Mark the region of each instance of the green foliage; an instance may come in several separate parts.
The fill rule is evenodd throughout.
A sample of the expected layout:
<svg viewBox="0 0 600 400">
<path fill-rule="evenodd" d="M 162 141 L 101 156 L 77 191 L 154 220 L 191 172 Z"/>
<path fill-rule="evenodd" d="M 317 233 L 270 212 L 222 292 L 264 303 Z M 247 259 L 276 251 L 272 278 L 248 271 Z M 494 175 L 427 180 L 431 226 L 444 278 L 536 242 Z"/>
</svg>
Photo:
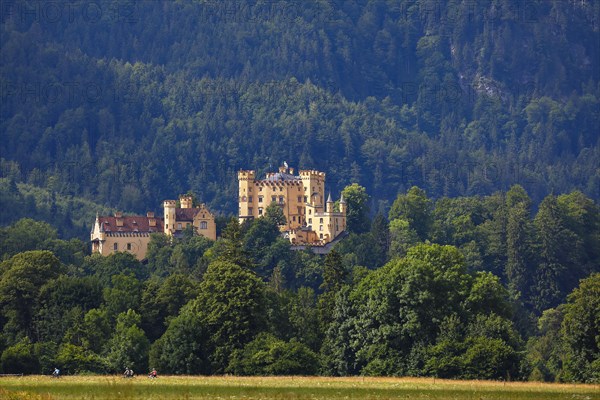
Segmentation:
<svg viewBox="0 0 600 400">
<path fill-rule="evenodd" d="M 88 238 L 90 223 L 93 219 L 96 212 L 109 215 L 114 210 L 96 203 L 85 198 L 82 192 L 78 197 L 67 194 L 56 193 L 55 189 L 44 188 L 26 183 L 14 183 L 20 180 L 20 170 L 10 178 L 0 178 L 0 207 L 8 212 L 0 214 L 0 225 L 4 226 L 17 223 L 21 219 L 32 219 L 38 221 L 43 221 L 54 226 L 53 230 L 61 237 L 76 237 L 84 241 Z M 32 244 L 27 241 L 22 243 L 14 242 L 20 247 Z M 4 165 L 6 161 L 0 157 L 0 165 Z M 48 249 L 39 247 L 21 250 Z M 42 243 L 46 238 L 40 236 Z"/>
<path fill-rule="evenodd" d="M 527 344 L 527 362 L 530 366 L 531 372 L 529 376 L 529 380 L 544 381 L 556 381 L 560 379 L 565 351 L 564 346 L 564 342 L 561 333 L 561 327 L 564 316 L 564 306 L 561 306 L 556 309 L 549 309 L 544 311 L 538 320 L 538 336 L 531 337 Z"/>
<path fill-rule="evenodd" d="M 7 348 L 3 351 L 0 360 L 0 365 L 3 372 L 10 374 L 34 374 L 39 372 L 39 362 L 35 354 L 34 347 L 30 340 L 28 338 L 24 338 L 14 345 Z"/>
<path fill-rule="evenodd" d="M 126 252 L 117 252 L 106 256 L 102 256 L 96 253 L 85 258 L 83 265 L 84 269 L 96 275 L 99 279 L 103 286 L 112 286 L 113 275 L 127 275 L 139 280 L 147 278 L 148 274 L 147 270 L 142 266 L 141 262 L 137 260 L 133 254 Z"/>
<path fill-rule="evenodd" d="M 245 254 L 252 255 L 250 259 L 256 270 L 261 276 L 266 277 L 270 276 L 273 270 L 289 253 L 289 241 L 282 238 L 278 227 L 278 216 L 271 217 L 266 216 L 246 223 L 245 230 L 242 240 L 243 251 Z M 281 209 L 276 204 L 276 208 Z"/>
<path fill-rule="evenodd" d="M 0 304 L 2 315 L 8 318 L 10 326 L 18 332 L 31 333 L 31 326 L 34 310 L 42 285 L 59 275 L 61 269 L 59 261 L 50 251 L 29 251 L 17 254 L 8 260 L 3 262 L 0 268 L 3 272 L 0 281 Z"/>
<path fill-rule="evenodd" d="M 361 345 L 355 349 L 358 362 L 365 366 L 371 364 L 370 369 L 376 364 L 385 368 L 375 370 L 389 375 L 406 374 L 409 368 L 410 352 L 422 343 L 431 343 L 435 340 L 439 325 L 445 316 L 461 310 L 461 303 L 467 294 L 471 279 L 466 273 L 462 257 L 458 250 L 449 246 L 429 245 L 419 245 L 409 250 L 406 258 L 393 260 L 380 269 L 373 272 L 360 282 L 350 297 L 356 305 L 356 343 Z"/>
<path fill-rule="evenodd" d="M 100 355 L 111 335 L 113 326 L 109 318 L 107 309 L 90 309 L 84 316 L 81 327 L 74 327 L 73 332 L 68 332 L 65 336 L 65 341 L 69 341 L 74 344 L 82 346 L 82 347 Z"/>
<path fill-rule="evenodd" d="M 19 220 L 7 228 L 3 228 L 1 234 L 3 238 L 0 252 L 4 257 L 9 258 L 18 253 L 30 250 L 42 250 L 47 240 L 57 239 L 57 231 L 49 224 L 44 222 L 40 222 L 27 218 Z"/>
<path fill-rule="evenodd" d="M 467 349 L 463 356 L 466 371 L 462 376 L 467 379 L 493 379 L 497 380 L 504 379 L 510 380 L 511 376 L 516 376 L 518 364 L 518 359 L 515 350 L 500 339 L 493 339 L 477 336 L 467 340 Z"/>
<path fill-rule="evenodd" d="M 153 343 L 150 350 L 149 358 L 149 362 L 152 367 L 168 374 L 211 374 L 211 366 L 208 358 L 210 353 L 206 345 L 210 337 L 207 331 L 207 327 L 203 323 L 200 316 L 195 313 L 188 305 L 182 309 L 180 314 L 170 322 L 165 334 Z"/>
<path fill-rule="evenodd" d="M 403 219 L 397 218 L 390 221 L 390 258 L 399 257 L 404 257 L 410 248 L 419 242 L 419 238 L 415 230 L 411 228 L 409 222 Z"/>
<path fill-rule="evenodd" d="M 321 337 L 319 333 L 319 318 L 315 293 L 313 289 L 304 287 L 300 287 L 297 292 L 292 294 L 288 304 L 287 303 L 289 321 L 292 331 L 288 336 L 306 345 L 313 351 L 317 351 L 321 341 Z"/>
<path fill-rule="evenodd" d="M 537 312 L 557 306 L 576 285 L 579 279 L 585 276 L 582 266 L 578 261 L 582 258 L 579 254 L 585 254 L 582 245 L 582 239 L 569 229 L 565 220 L 563 211 L 559 206 L 555 196 L 550 195 L 544 199 L 534 220 L 539 248 L 539 263 L 537 267 L 533 299 Z"/>
<path fill-rule="evenodd" d="M 81 314 L 86 312 L 93 308 L 100 307 L 102 300 L 102 291 L 98 281 L 95 277 L 85 277 L 81 278 L 62 275 L 56 279 L 49 281 L 40 290 L 34 321 L 37 340 L 60 342 L 73 322 L 81 319 Z M 79 312 L 73 312 L 76 307 Z"/>
<path fill-rule="evenodd" d="M 235 351 L 232 356 L 227 370 L 232 373 L 238 375 L 316 375 L 318 364 L 318 356 L 305 345 L 293 339 L 289 342 L 283 341 L 268 333 L 261 333 L 252 341 L 245 345 L 243 349 Z"/>
<path fill-rule="evenodd" d="M 116 322 L 115 331 L 108 343 L 106 356 L 108 365 L 113 372 L 119 372 L 127 367 L 137 371 L 146 371 L 148 368 L 148 355 L 150 344 L 143 331 L 139 326 L 141 322 L 141 316 L 134 311 L 130 309 L 127 312 L 119 314 Z"/>
<path fill-rule="evenodd" d="M 115 319 L 118 314 L 126 312 L 130 309 L 136 310 L 139 309 L 141 301 L 141 290 L 142 286 L 140 281 L 138 281 L 134 276 L 119 274 L 121 275 L 113 275 L 111 281 L 112 285 L 103 290 L 103 296 L 106 309 L 110 318 Z"/>
<path fill-rule="evenodd" d="M 505 318 L 511 318 L 513 314 L 508 291 L 501 283 L 499 277 L 487 272 L 478 272 L 475 276 L 469 294 L 465 300 L 465 307 L 468 312 L 473 315 L 494 313 Z"/>
<path fill-rule="evenodd" d="M 323 291 L 323 292 L 319 299 L 318 309 L 319 311 L 319 319 L 323 330 L 325 330 L 327 326 L 331 321 L 335 304 L 335 299 L 336 295 L 347 281 L 348 273 L 342 263 L 341 256 L 335 249 L 328 253 L 325 259 L 323 271 L 323 282 L 320 287 Z"/>
<path fill-rule="evenodd" d="M 212 261 L 220 260 L 233 263 L 246 268 L 251 269 L 253 265 L 249 255 L 244 246 L 244 236 L 245 230 L 249 231 L 252 226 L 252 222 L 247 222 L 241 226 L 236 219 L 232 218 L 226 226 L 221 237 L 210 250 L 207 258 Z M 265 234 L 271 237 L 273 230 Z M 263 232 L 257 232 L 259 235 L 259 240 Z"/>
<path fill-rule="evenodd" d="M 348 232 L 361 233 L 366 232 L 370 229 L 369 210 L 369 197 L 365 188 L 354 182 L 353 184 L 345 187 L 342 192 L 342 195 L 346 204 L 347 210 L 346 215 L 347 221 L 346 223 Z"/>
<path fill-rule="evenodd" d="M 147 281 L 142 295 L 140 308 L 142 317 L 142 321 L 141 325 L 148 337 L 152 342 L 160 337 L 166 330 L 168 324 L 168 320 L 178 315 L 180 309 L 192 299 L 195 298 L 198 292 L 198 284 L 187 276 L 180 274 L 172 274 L 163 281 L 156 279 L 152 279 Z"/>
<path fill-rule="evenodd" d="M 585 382 L 600 382 L 600 370 L 598 361 L 600 357 L 600 273 L 596 273 L 581 281 L 579 286 L 569 295 L 562 324 L 562 331 L 568 352 L 565 362 L 565 380 L 571 380 Z"/>
<path fill-rule="evenodd" d="M 258 332 L 262 331 L 266 324 L 265 311 L 265 287 L 255 274 L 235 264 L 225 261 L 218 261 L 211 263 L 200 286 L 198 297 L 190 302 L 190 312 L 196 313 L 200 319 L 200 324 L 205 327 L 209 339 L 207 344 L 210 352 L 211 369 L 213 373 L 223 372 L 229 363 L 229 357 L 234 350 L 241 348 L 253 338 Z"/>
<path fill-rule="evenodd" d="M 265 218 L 277 226 L 281 226 L 286 224 L 287 222 L 283 212 L 282 208 L 273 202 L 266 208 L 265 213 Z"/>
<path fill-rule="evenodd" d="M 57 356 L 56 361 L 63 374 L 75 374 L 88 372 L 97 373 L 105 373 L 109 371 L 109 369 L 105 359 L 97 354 L 82 347 L 68 343 L 63 343 L 60 347 Z"/>
<path fill-rule="evenodd" d="M 427 197 L 426 193 L 420 188 L 414 186 L 404 195 L 398 195 L 391 208 L 389 214 L 390 221 L 397 219 L 402 219 L 408 221 L 410 229 L 414 230 L 422 241 L 428 238 L 432 223 L 432 203 Z"/>
<path fill-rule="evenodd" d="M 530 219 L 530 210 L 531 202 L 525 190 L 521 186 L 515 185 L 506 193 L 506 204 L 508 213 L 506 238 L 507 248 L 507 260 L 505 270 L 511 289 L 517 293 L 527 299 L 532 295 L 530 293 L 532 284 L 533 260 L 533 231 Z"/>
</svg>

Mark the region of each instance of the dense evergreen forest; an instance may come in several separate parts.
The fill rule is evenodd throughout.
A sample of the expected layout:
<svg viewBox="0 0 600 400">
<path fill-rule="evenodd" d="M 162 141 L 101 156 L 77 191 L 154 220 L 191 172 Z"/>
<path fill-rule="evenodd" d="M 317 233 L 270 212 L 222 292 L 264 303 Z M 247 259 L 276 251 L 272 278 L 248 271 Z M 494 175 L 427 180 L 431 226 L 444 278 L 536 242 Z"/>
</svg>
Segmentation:
<svg viewBox="0 0 600 400">
<path fill-rule="evenodd" d="M 291 251 L 289 241 L 281 237 L 278 225 L 284 217 L 278 205 L 272 204 L 264 217 L 241 224 L 232 217 L 215 243 L 188 230 L 180 240 L 154 233 L 144 264 L 129 254 L 87 255 L 87 245 L 78 239 L 61 240 L 53 226 L 26 218 L 0 230 L 0 327 L 0 370 L 5 373 L 50 373 L 57 365 L 66 373 L 119 373 L 127 366 L 138 372 L 157 367 L 161 373 L 267 375 L 406 375 L 451 378 L 600 382 L 600 207 L 579 191 L 545 198 L 534 215 L 530 198 L 520 185 L 487 197 L 444 198 L 434 202 L 417 186 L 396 197 L 387 218 L 380 214 L 369 220 L 369 199 L 364 187 L 354 184 L 343 189 L 349 208 L 349 235 L 324 257 L 307 251 Z"/>
<path fill-rule="evenodd" d="M 327 171 L 329 189 L 336 193 L 351 182 L 363 185 L 372 197 L 372 210 L 386 213 L 397 194 L 417 185 L 434 198 L 491 194 L 517 183 L 527 190 L 536 206 L 547 195 L 565 193 L 577 189 L 593 199 L 599 199 L 600 53 L 599 2 L 554 0 L 437 1 L 432 0 L 190 1 L 163 2 L 141 1 L 48 2 L 19 0 L 3 5 L 1 24 L 0 74 L 2 93 L 0 157 L 2 176 L 67 196 L 81 197 L 99 204 L 131 212 L 158 211 L 161 200 L 192 190 L 217 213 L 229 214 L 237 212 L 236 171 L 242 168 L 264 172 L 286 160 L 293 166 Z"/>
<path fill-rule="evenodd" d="M 265 375 L 300 374 L 347 375 L 407 375 L 458 378 L 600 382 L 600 2 L 555 0 L 307 0 L 57 1 L 17 0 L 1 4 L 0 26 L 0 373 L 49 373 L 57 365 L 66 373 L 116 373 L 129 366 L 139 373 L 155 366 L 160 373 Z M 286 160 L 292 166 L 327 172 L 327 191 L 343 192 L 348 205 L 348 235 L 326 256 L 291 249 L 279 234 L 277 208 L 258 220 L 237 224 L 237 169 L 255 169 L 259 176 Z M 124 252 L 105 257 L 90 255 L 86 237 L 95 213 L 160 211 L 161 201 L 190 191 L 219 215 L 219 237 L 215 243 L 188 231 L 180 240 L 154 235 L 144 264 Z"/>
</svg>

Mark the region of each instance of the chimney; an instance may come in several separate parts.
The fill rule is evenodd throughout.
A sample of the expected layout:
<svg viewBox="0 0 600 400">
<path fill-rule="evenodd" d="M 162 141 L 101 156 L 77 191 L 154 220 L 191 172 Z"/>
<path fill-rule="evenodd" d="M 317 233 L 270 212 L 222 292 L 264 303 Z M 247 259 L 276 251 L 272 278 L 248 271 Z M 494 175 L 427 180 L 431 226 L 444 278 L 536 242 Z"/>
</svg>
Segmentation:
<svg viewBox="0 0 600 400">
<path fill-rule="evenodd" d="M 123 218 L 122 212 L 116 212 L 115 215 L 116 219 L 116 223 L 117 227 L 122 227 L 124 222 L 122 216 Z"/>
</svg>

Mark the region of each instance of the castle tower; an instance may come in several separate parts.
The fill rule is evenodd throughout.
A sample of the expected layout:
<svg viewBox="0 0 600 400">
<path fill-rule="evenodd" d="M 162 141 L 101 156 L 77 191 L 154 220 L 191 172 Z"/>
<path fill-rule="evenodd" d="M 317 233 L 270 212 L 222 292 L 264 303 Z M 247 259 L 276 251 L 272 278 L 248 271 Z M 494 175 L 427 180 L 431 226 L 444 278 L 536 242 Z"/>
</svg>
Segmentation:
<svg viewBox="0 0 600 400">
<path fill-rule="evenodd" d="M 169 234 L 175 231 L 176 221 L 176 200 L 166 200 L 163 202 L 164 212 L 164 233 Z"/>
<path fill-rule="evenodd" d="M 324 203 L 324 193 L 325 173 L 313 170 L 301 170 L 300 174 L 304 187 L 304 192 L 307 197 L 308 203 L 318 209 L 323 209 Z"/>
<path fill-rule="evenodd" d="M 334 202 L 332 199 L 331 194 L 330 192 L 328 196 L 326 209 L 325 211 L 329 213 L 332 213 L 334 210 Z"/>
<path fill-rule="evenodd" d="M 346 207 L 347 205 L 343 197 L 343 195 L 342 193 L 340 198 L 339 205 L 339 210 L 342 214 L 346 215 L 347 209 Z"/>
<path fill-rule="evenodd" d="M 188 209 L 192 208 L 193 200 L 192 196 L 180 196 L 180 208 L 184 209 Z"/>
<path fill-rule="evenodd" d="M 254 201 L 253 187 L 255 186 L 255 172 L 251 170 L 241 170 L 238 172 L 239 198 L 239 221 L 240 223 L 247 219 L 252 218 L 254 214 L 254 209 L 253 205 Z"/>
</svg>

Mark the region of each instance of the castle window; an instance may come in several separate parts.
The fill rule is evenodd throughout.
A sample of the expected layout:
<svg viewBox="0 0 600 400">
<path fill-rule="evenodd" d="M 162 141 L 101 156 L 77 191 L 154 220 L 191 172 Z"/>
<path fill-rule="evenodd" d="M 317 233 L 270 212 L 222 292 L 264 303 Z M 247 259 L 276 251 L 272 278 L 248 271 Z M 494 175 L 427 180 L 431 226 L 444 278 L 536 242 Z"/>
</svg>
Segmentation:
<svg viewBox="0 0 600 400">
<path fill-rule="evenodd" d="M 264 215 L 263 214 L 263 209 L 261 206 L 258 210 L 259 217 L 260 216 Z"/>
<path fill-rule="evenodd" d="M 320 235 L 320 239 L 323 239 L 323 235 L 322 232 Z"/>
<path fill-rule="evenodd" d="M 323 218 L 320 218 L 320 222 L 322 225 L 323 221 Z"/>
<path fill-rule="evenodd" d="M 322 231 L 323 229 L 323 225 L 320 225 L 319 230 Z"/>
<path fill-rule="evenodd" d="M 250 207 L 248 209 L 248 214 L 252 215 L 253 213 L 253 209 L 254 208 Z"/>
<path fill-rule="evenodd" d="M 304 202 L 306 203 L 308 198 L 306 197 L 308 196 L 304 196 Z"/>
<path fill-rule="evenodd" d="M 177 227 L 180 231 L 182 229 L 182 225 L 183 224 L 179 223 L 178 222 Z"/>
<path fill-rule="evenodd" d="M 249 196 L 248 198 L 248 202 L 253 202 L 253 196 Z"/>
<path fill-rule="evenodd" d="M 298 196 L 298 203 L 301 203 L 302 201 L 302 196 Z"/>
<path fill-rule="evenodd" d="M 127 250 L 131 250 L 131 243 L 127 243 Z"/>
<path fill-rule="evenodd" d="M 168 229 L 169 227 L 169 225 L 167 224 L 165 224 L 165 228 Z"/>
<path fill-rule="evenodd" d="M 282 204 L 284 203 L 284 196 L 279 196 L 279 203 Z"/>
<path fill-rule="evenodd" d="M 276 197 L 278 196 L 272 196 L 272 202 L 276 202 Z"/>
<path fill-rule="evenodd" d="M 308 209 L 308 214 L 311 215 L 312 214 L 312 210 L 310 209 Z"/>
<path fill-rule="evenodd" d="M 118 243 L 114 243 L 113 246 L 113 250 L 116 251 L 118 250 Z"/>
<path fill-rule="evenodd" d="M 259 191 L 262 191 L 263 189 L 262 185 L 260 188 L 259 186 Z"/>
<path fill-rule="evenodd" d="M 312 224 L 312 218 L 309 218 L 308 223 L 311 224 Z"/>
<path fill-rule="evenodd" d="M 261 203 L 263 202 L 263 196 L 259 196 L 258 198 L 258 202 Z"/>
<path fill-rule="evenodd" d="M 207 222 L 205 221 L 201 221 L 200 224 L 200 229 L 204 229 L 202 230 L 208 229 Z"/>
</svg>

